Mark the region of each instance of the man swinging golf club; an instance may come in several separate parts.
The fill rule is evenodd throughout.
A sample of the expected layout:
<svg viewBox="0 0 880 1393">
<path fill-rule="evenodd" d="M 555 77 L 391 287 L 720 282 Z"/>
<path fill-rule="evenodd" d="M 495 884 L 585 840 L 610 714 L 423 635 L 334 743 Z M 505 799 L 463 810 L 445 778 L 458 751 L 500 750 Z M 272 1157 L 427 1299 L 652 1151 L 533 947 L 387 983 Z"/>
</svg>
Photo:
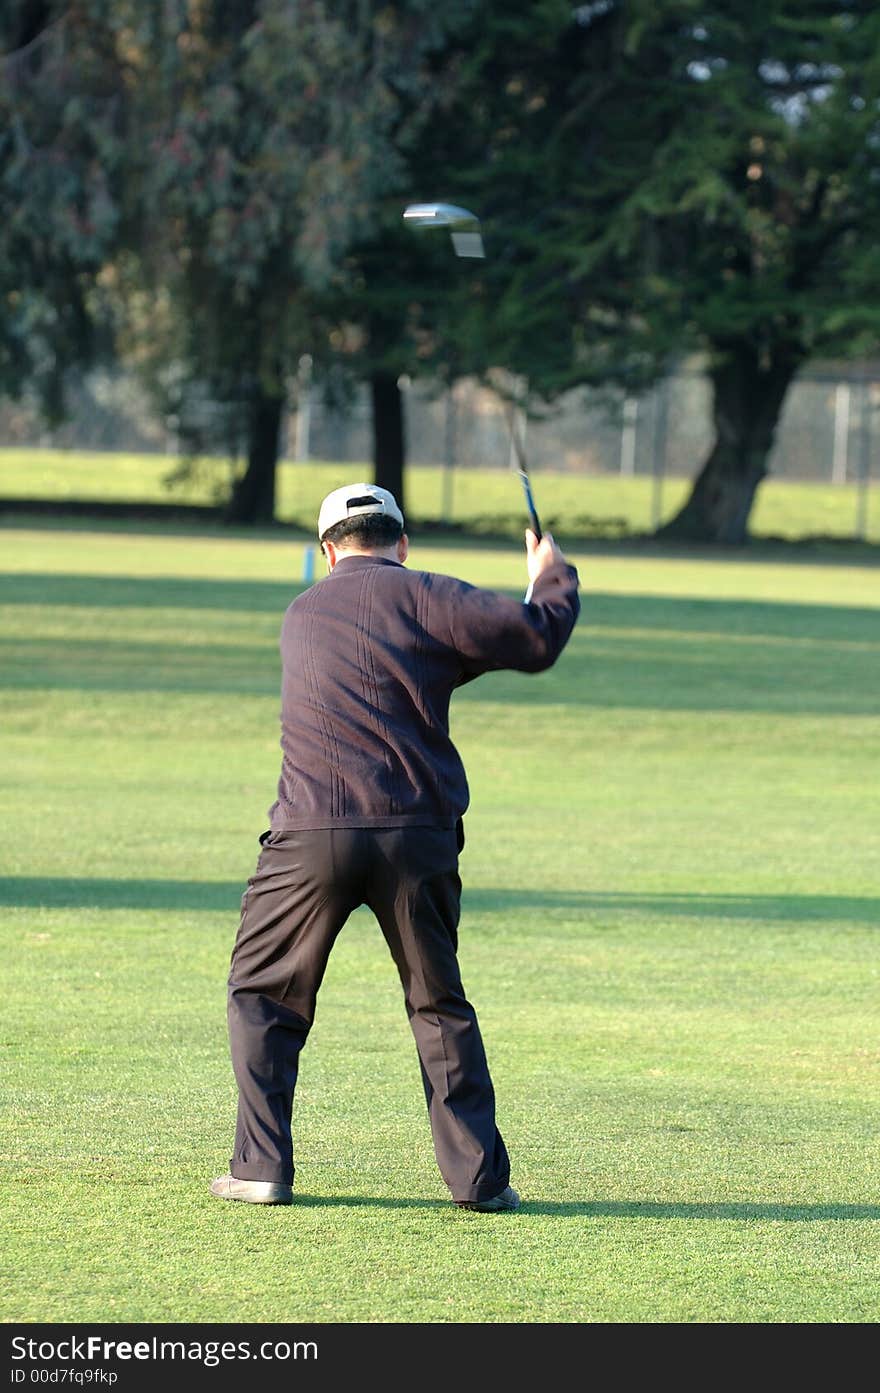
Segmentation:
<svg viewBox="0 0 880 1393">
<path fill-rule="evenodd" d="M 448 735 L 449 701 L 454 688 L 493 669 L 539 672 L 556 662 L 579 615 L 578 577 L 550 536 L 526 533 L 529 604 L 443 575 L 408 569 L 403 516 L 391 492 L 362 482 L 330 492 L 319 510 L 318 533 L 330 573 L 291 603 L 282 625 L 281 776 L 257 864 L 245 892 L 229 977 L 228 1010 L 231 1055 L 240 1098 L 230 1173 L 212 1182 L 211 1192 L 221 1198 L 268 1204 L 291 1203 L 294 1175 L 290 1117 L 300 1055 L 314 1018 L 316 998 L 334 940 L 353 910 L 364 903 L 374 912 L 397 966 L 418 1051 L 438 1167 L 456 1205 L 487 1212 L 515 1210 L 521 1201 L 510 1185 L 509 1157 L 496 1125 L 494 1095 L 476 1015 L 463 990 L 456 957 L 461 885 L 457 870 L 468 791 L 463 765 Z"/>
</svg>

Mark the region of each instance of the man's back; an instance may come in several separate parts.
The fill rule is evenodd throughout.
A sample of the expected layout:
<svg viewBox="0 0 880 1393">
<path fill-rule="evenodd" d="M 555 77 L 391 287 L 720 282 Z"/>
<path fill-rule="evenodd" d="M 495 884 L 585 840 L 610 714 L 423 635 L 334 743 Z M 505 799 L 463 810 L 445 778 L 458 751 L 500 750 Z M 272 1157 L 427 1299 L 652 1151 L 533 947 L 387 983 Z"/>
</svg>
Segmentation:
<svg viewBox="0 0 880 1393">
<path fill-rule="evenodd" d="M 356 554 L 339 558 L 331 574 L 298 597 L 288 609 L 282 629 L 282 773 L 270 819 L 273 829 L 418 825 L 453 826 L 468 806 L 468 789 L 462 762 L 449 737 L 449 701 L 455 687 L 489 670 L 503 668 L 538 671 L 557 660 L 578 615 L 577 574 L 564 561 L 542 572 L 529 605 L 443 575 L 411 570 L 387 558 Z"/>
</svg>

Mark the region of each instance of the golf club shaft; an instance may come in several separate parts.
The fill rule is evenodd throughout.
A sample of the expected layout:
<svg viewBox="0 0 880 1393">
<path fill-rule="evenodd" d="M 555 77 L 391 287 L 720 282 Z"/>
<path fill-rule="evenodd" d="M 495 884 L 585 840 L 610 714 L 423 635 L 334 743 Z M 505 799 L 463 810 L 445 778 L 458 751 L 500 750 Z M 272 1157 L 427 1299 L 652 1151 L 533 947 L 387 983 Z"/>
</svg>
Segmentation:
<svg viewBox="0 0 880 1393">
<path fill-rule="evenodd" d="M 510 436 L 517 458 L 519 466 L 518 472 L 522 485 L 529 517 L 530 527 L 539 542 L 542 536 L 542 531 L 535 505 L 528 473 L 527 463 L 522 445 L 516 430 L 514 413 L 512 407 L 508 414 Z"/>
<path fill-rule="evenodd" d="M 470 210 L 449 203 L 433 202 L 412 204 L 404 209 L 403 219 L 415 227 L 444 227 L 450 230 L 456 254 L 465 257 L 483 257 L 484 253 L 479 220 Z M 525 496 L 529 519 L 530 527 L 539 542 L 543 536 L 532 493 L 524 450 L 516 430 L 515 412 L 513 404 L 508 404 L 508 420 L 510 436 L 519 464 L 519 473 Z"/>
<path fill-rule="evenodd" d="M 527 472 L 521 468 L 518 472 L 523 487 L 529 519 L 530 528 L 539 542 L 542 537 L 542 531 L 533 498 L 530 481 Z"/>
</svg>

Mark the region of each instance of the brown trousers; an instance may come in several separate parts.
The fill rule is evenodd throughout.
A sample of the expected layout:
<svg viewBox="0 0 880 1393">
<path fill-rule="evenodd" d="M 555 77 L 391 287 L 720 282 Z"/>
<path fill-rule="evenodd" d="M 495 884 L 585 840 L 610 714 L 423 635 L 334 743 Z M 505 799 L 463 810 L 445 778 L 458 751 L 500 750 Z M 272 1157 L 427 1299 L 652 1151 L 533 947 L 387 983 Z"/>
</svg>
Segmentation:
<svg viewBox="0 0 880 1393">
<path fill-rule="evenodd" d="M 242 901 L 241 921 L 232 956 L 228 998 L 230 1046 L 239 1095 L 237 1126 L 230 1172 L 237 1178 L 292 1183 L 294 1172 L 291 1133 L 291 1113 L 300 1053 L 314 1018 L 316 998 L 335 938 L 355 907 L 368 904 L 378 920 L 398 970 L 419 1057 L 438 1167 L 455 1201 L 485 1199 L 500 1193 L 509 1182 L 509 1158 L 495 1123 L 494 1094 L 475 1012 L 464 996 L 456 955 L 461 885 L 458 874 L 458 836 L 454 830 L 412 826 L 271 832 L 262 836 L 263 849 Z"/>
</svg>

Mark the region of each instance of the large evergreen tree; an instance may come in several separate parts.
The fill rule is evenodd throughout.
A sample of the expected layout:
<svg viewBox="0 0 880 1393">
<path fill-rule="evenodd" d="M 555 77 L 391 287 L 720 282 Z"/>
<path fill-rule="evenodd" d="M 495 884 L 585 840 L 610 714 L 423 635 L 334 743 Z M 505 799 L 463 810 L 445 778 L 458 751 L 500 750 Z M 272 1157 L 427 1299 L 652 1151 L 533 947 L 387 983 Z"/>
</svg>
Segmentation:
<svg viewBox="0 0 880 1393">
<path fill-rule="evenodd" d="M 857 0 L 777 0 L 718 7 L 704 16 L 685 16 L 682 39 L 687 61 L 676 68 L 688 116 L 665 142 L 658 177 L 646 179 L 642 189 L 668 274 L 682 267 L 682 310 L 707 358 L 713 393 L 715 442 L 684 507 L 662 531 L 669 536 L 738 543 L 744 541 L 755 492 L 764 477 L 785 395 L 799 367 L 811 356 L 850 354 L 880 343 L 880 311 L 869 291 L 880 235 L 880 10 Z"/>
<path fill-rule="evenodd" d="M 788 388 L 800 367 L 812 356 L 863 352 L 880 344 L 880 313 L 874 295 L 880 240 L 880 13 L 868 0 L 598 0 L 573 8 L 544 0 L 538 6 L 486 3 L 451 125 L 475 205 L 484 215 L 488 249 L 482 362 L 511 368 L 537 397 L 548 399 L 578 383 L 643 390 L 685 352 L 703 354 L 713 389 L 715 442 L 680 513 L 663 530 L 666 535 L 707 541 L 742 542 Z"/>
<path fill-rule="evenodd" d="M 544 66 L 525 65 L 520 87 L 539 104 L 537 133 L 545 152 L 545 173 L 525 214 L 533 249 L 507 287 L 510 356 L 536 389 L 551 392 L 575 380 L 617 383 L 636 390 L 662 371 L 677 354 L 698 349 L 705 357 L 713 391 L 715 441 L 684 506 L 662 532 L 673 537 L 734 543 L 744 541 L 755 492 L 763 477 L 786 393 L 798 369 L 810 356 L 861 352 L 880 343 L 880 313 L 873 295 L 880 234 L 880 10 L 862 0 L 664 0 L 598 0 L 575 11 L 574 24 L 552 61 L 553 87 Z M 543 362 L 528 320 L 555 313 L 568 300 L 571 334 L 556 337 L 563 356 Z M 524 161 L 519 149 L 499 161 L 508 171 Z"/>
</svg>

